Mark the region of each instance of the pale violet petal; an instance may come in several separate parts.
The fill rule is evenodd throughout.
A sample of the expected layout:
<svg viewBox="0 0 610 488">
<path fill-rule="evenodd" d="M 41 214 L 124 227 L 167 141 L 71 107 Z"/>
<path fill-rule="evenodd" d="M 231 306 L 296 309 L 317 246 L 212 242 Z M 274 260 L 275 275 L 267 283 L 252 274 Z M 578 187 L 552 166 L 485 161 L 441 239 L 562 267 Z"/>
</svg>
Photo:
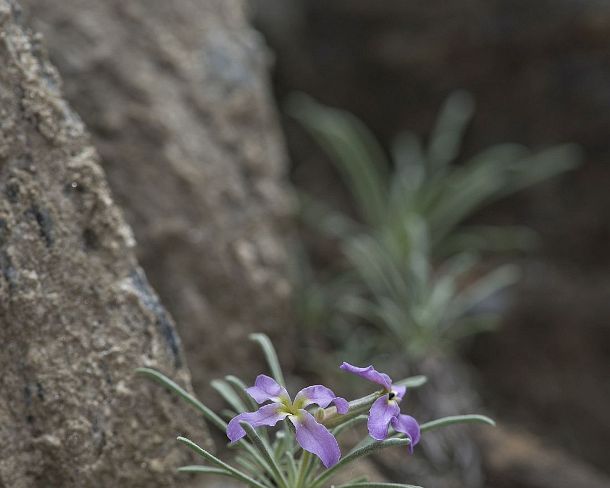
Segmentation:
<svg viewBox="0 0 610 488">
<path fill-rule="evenodd" d="M 387 374 L 376 371 L 372 365 L 365 367 L 360 367 L 354 366 L 344 361 L 340 367 L 341 369 L 383 386 L 386 390 L 390 391 L 392 386 L 390 377 Z"/>
<path fill-rule="evenodd" d="M 335 396 L 334 392 L 328 388 L 322 385 L 314 385 L 305 388 L 298 392 L 293 403 L 301 408 L 304 408 L 310 405 L 315 404 L 322 408 L 328 407 L 331 403 L 335 404 L 338 413 L 343 414 L 347 413 L 349 406 L 348 402 L 343 398 Z"/>
<path fill-rule="evenodd" d="M 409 450 L 412 455 L 413 449 L 415 445 L 419 443 L 420 437 L 420 428 L 418 423 L 412 416 L 406 415 L 400 415 L 393 418 L 391 422 L 392 426 L 396 431 L 404 434 L 410 439 Z"/>
<path fill-rule="evenodd" d="M 398 405 L 395 401 L 389 399 L 388 395 L 384 395 L 375 401 L 371 407 L 368 420 L 368 430 L 371 437 L 377 440 L 382 440 L 386 438 L 388 433 L 388 428 L 392 418 L 396 417 L 400 413 L 400 409 Z"/>
<path fill-rule="evenodd" d="M 273 403 L 264 406 L 255 412 L 248 412 L 242 413 L 233 418 L 228 424 L 227 429 L 227 435 L 231 442 L 235 442 L 245 436 L 246 432 L 240 424 L 241 420 L 248 423 L 253 427 L 266 426 L 274 426 L 279 421 L 285 418 L 289 414 L 281 411 L 282 404 Z"/>
<path fill-rule="evenodd" d="M 349 402 L 345 399 L 341 397 L 336 397 L 333 401 L 334 404 L 338 413 L 340 414 L 344 414 L 348 413 L 349 409 Z"/>
<path fill-rule="evenodd" d="M 276 401 L 281 397 L 289 398 L 286 390 L 272 378 L 266 375 L 262 374 L 257 376 L 254 386 L 246 389 L 246 391 L 256 402 L 260 404 L 270 400 Z"/>
<path fill-rule="evenodd" d="M 392 385 L 391 390 L 395 395 L 398 401 L 402 400 L 406 392 L 407 388 L 406 386 L 396 385 Z"/>
<path fill-rule="evenodd" d="M 299 445 L 305 450 L 319 457 L 325 467 L 328 468 L 336 464 L 339 460 L 341 456 L 340 448 L 334 436 L 330 433 L 328 429 L 316 421 L 314 417 L 308 412 L 300 409 L 298 416 L 290 415 L 290 419 L 294 425 L 296 430 L 296 439 Z"/>
</svg>

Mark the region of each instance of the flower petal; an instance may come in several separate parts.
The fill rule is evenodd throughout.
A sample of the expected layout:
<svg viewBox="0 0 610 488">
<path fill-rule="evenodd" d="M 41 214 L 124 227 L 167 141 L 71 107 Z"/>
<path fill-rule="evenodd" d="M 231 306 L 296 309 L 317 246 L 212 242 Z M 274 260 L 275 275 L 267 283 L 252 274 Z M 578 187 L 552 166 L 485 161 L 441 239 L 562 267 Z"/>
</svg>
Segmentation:
<svg viewBox="0 0 610 488">
<path fill-rule="evenodd" d="M 406 392 L 407 388 L 406 386 L 394 385 L 392 385 L 391 390 L 391 391 L 395 393 L 397 400 L 400 401 L 402 400 Z"/>
<path fill-rule="evenodd" d="M 400 409 L 396 401 L 390 400 L 389 399 L 388 395 L 384 395 L 375 401 L 371 407 L 368 420 L 368 430 L 371 437 L 377 440 L 382 440 L 387 437 L 389 424 L 393 418 L 399 415 Z"/>
<path fill-rule="evenodd" d="M 398 432 L 404 433 L 410 440 L 409 450 L 412 455 L 414 446 L 419 442 L 420 438 L 420 428 L 418 422 L 411 416 L 401 414 L 398 416 L 393 418 L 391 422 L 393 428 Z"/>
<path fill-rule="evenodd" d="M 348 413 L 349 409 L 349 402 L 345 399 L 341 397 L 336 397 L 333 401 L 337 411 L 337 413 L 341 414 L 345 414 Z"/>
<path fill-rule="evenodd" d="M 259 404 L 269 400 L 278 401 L 280 397 L 284 397 L 289 398 L 287 391 L 272 378 L 262 374 L 257 376 L 254 386 L 246 389 L 246 392 Z"/>
<path fill-rule="evenodd" d="M 299 445 L 305 450 L 312 453 L 320 458 L 325 467 L 329 468 L 338 462 L 341 456 L 340 448 L 335 438 L 326 427 L 317 422 L 311 414 L 301 408 L 297 417 L 291 414 L 290 418 L 296 429 L 296 439 Z"/>
<path fill-rule="evenodd" d="M 246 435 L 245 431 L 242 427 L 239 422 L 244 421 L 248 423 L 253 427 L 266 426 L 273 426 L 279 421 L 287 417 L 288 413 L 280 411 L 282 405 L 277 403 L 273 403 L 264 406 L 255 412 L 247 412 L 239 414 L 230 421 L 227 427 L 227 435 L 231 442 L 234 442 L 240 439 Z"/>
<path fill-rule="evenodd" d="M 365 368 L 354 366 L 348 363 L 343 362 L 340 369 L 357 375 L 372 382 L 376 383 L 382 386 L 389 391 L 392 386 L 390 377 L 384 373 L 377 372 L 372 365 Z"/>
<path fill-rule="evenodd" d="M 339 414 L 344 414 L 348 412 L 349 408 L 348 402 L 343 398 L 335 396 L 332 390 L 322 385 L 314 385 L 305 388 L 298 392 L 293 403 L 300 408 L 304 408 L 310 405 L 315 404 L 323 408 L 327 407 L 332 403 L 334 403 Z"/>
</svg>

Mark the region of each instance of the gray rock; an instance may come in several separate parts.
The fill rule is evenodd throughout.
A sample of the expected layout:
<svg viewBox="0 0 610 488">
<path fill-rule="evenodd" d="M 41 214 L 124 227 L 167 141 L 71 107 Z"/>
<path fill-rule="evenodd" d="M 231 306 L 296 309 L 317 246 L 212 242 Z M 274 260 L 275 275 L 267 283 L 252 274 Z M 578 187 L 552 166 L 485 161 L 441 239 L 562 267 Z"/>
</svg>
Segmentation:
<svg viewBox="0 0 610 488">
<path fill-rule="evenodd" d="M 65 81 L 66 96 L 90 128 L 113 191 L 136 235 L 138 256 L 150 280 L 178 324 L 197 391 L 201 393 L 212 375 L 230 372 L 253 372 L 250 351 L 257 351 L 243 339 L 248 332 L 259 329 L 277 337 L 289 326 L 288 308 L 290 289 L 286 276 L 286 254 L 282 231 L 292 205 L 284 185 L 285 157 L 270 96 L 267 77 L 268 54 L 261 37 L 247 25 L 242 0 L 104 0 L 63 0 L 59 2 L 24 0 L 33 24 L 44 33 L 52 57 Z"/>
<path fill-rule="evenodd" d="M 207 432 L 183 414 L 186 409 L 162 389 L 134 376 L 134 368 L 144 365 L 158 368 L 188 387 L 190 381 L 175 328 L 134 257 L 132 233 L 112 199 L 96 153 L 81 120 L 62 97 L 59 77 L 42 49 L 37 35 L 30 34 L 18 23 L 19 11 L 12 1 L 0 0 L 0 372 L 0 487 L 175 487 L 173 469 L 190 458 L 173 440 L 177 434 L 186 432 L 205 445 Z"/>
</svg>

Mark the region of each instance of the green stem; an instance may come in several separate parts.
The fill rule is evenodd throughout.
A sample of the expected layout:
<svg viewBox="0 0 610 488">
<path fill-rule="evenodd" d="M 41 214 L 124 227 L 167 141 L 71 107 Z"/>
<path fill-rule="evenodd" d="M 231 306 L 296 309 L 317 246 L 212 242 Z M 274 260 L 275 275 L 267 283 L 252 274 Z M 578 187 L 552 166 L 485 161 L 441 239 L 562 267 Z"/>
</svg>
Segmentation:
<svg viewBox="0 0 610 488">
<path fill-rule="evenodd" d="M 304 451 L 300 461 L 299 470 L 297 479 L 295 487 L 298 488 L 304 488 L 305 479 L 312 457 L 310 452 Z"/>
<path fill-rule="evenodd" d="M 270 473 L 273 477 L 280 488 L 288 488 L 288 483 L 281 469 L 273 455 L 270 448 L 258 435 L 253 427 L 248 423 L 243 420 L 240 424 L 247 434 L 262 456 L 269 465 L 271 469 Z"/>
<path fill-rule="evenodd" d="M 349 402 L 349 409 L 348 413 L 344 415 L 338 414 L 335 407 L 331 407 L 324 410 L 324 418 L 321 422 L 323 425 L 330 429 L 345 423 L 367 411 L 378 398 L 387 393 L 384 391 L 378 391 L 359 399 Z"/>
</svg>

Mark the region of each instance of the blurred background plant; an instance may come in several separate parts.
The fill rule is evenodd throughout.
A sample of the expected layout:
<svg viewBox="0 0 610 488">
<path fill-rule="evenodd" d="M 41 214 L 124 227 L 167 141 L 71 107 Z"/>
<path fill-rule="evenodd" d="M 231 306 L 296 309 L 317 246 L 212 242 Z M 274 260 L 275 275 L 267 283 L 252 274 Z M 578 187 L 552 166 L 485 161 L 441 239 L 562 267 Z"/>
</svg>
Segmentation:
<svg viewBox="0 0 610 488">
<path fill-rule="evenodd" d="M 456 354 L 462 338 L 496 327 L 508 300 L 507 288 L 518 280 L 518 266 L 506 262 L 506 253 L 531 249 L 536 243 L 536 234 L 524 227 L 465 225 L 475 211 L 496 200 L 568 170 L 579 164 L 579 149 L 573 145 L 560 145 L 536 153 L 519 144 L 498 144 L 466 160 L 460 160 L 461 143 L 474 110 L 473 98 L 466 92 L 455 92 L 446 100 L 426 145 L 413 132 L 402 133 L 393 143 L 389 156 L 362 122 L 350 113 L 321 105 L 305 95 L 293 95 L 287 109 L 331 157 L 353 201 L 355 216 L 332 208 L 307 194 L 300 194 L 303 222 L 335 243 L 343 257 L 338 269 L 316 271 L 304 248 L 298 249 L 295 266 L 297 308 L 305 343 L 312 344 L 320 333 L 344 356 L 354 361 L 383 360 L 379 355 L 392 351 L 401 353 L 399 367 L 411 369 L 431 377 L 437 388 L 420 398 L 422 411 L 445 415 L 449 406 L 467 411 L 477 407 L 476 396 Z M 430 437 L 425 446 L 432 470 L 447 470 L 447 483 L 479 487 L 482 482 L 476 446 L 456 430 Z M 395 362 L 396 356 L 385 356 Z M 457 465 L 461 476 L 453 469 Z"/>
</svg>

